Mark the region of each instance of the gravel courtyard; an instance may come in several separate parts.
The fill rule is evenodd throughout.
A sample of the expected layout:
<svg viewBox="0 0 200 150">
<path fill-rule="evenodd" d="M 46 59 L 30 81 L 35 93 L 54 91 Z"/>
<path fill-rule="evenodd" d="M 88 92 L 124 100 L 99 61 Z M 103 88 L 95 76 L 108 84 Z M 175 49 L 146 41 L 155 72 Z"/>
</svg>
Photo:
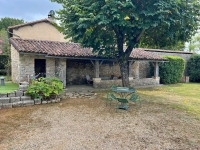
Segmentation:
<svg viewBox="0 0 200 150">
<path fill-rule="evenodd" d="M 142 107 L 131 103 L 128 111 L 122 110 L 115 111 L 114 105 L 108 105 L 106 108 L 105 101 L 98 97 L 95 99 L 86 99 L 82 98 L 62 100 L 60 103 L 39 105 L 35 106 L 0 110 L 0 149 L 3 150 L 102 150 L 152 150 L 190 150 L 200 150 L 200 121 L 188 114 L 165 106 L 152 103 L 143 102 Z"/>
</svg>

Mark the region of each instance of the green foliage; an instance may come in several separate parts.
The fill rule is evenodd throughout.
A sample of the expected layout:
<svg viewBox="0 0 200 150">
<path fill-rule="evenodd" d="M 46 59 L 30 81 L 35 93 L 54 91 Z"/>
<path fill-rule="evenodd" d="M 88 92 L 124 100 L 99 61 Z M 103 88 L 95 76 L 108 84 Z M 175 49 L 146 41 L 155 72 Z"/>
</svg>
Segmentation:
<svg viewBox="0 0 200 150">
<path fill-rule="evenodd" d="M 143 42 L 143 40 L 141 40 L 139 44 L 139 47 L 145 48 L 156 49 L 172 50 L 177 51 L 183 51 L 185 48 L 185 41 L 180 41 L 180 40 L 175 43 L 171 45 L 164 45 L 166 44 L 161 45 L 157 45 L 154 43 L 147 43 L 147 41 Z"/>
<path fill-rule="evenodd" d="M 187 72 L 190 77 L 190 81 L 196 82 L 200 82 L 200 56 L 199 54 L 195 54 L 191 56 L 187 63 Z"/>
<path fill-rule="evenodd" d="M 191 52 L 195 52 L 200 51 L 200 34 L 199 34 L 195 36 L 194 36 L 190 42 L 189 45 L 189 51 Z"/>
<path fill-rule="evenodd" d="M 0 30 L 5 29 L 6 29 L 10 26 L 12 26 L 24 23 L 24 20 L 22 19 L 18 19 L 14 18 L 4 17 L 5 18 L 1 18 L 0 21 Z"/>
<path fill-rule="evenodd" d="M 10 53 L 10 44 L 9 43 L 7 31 L 5 29 L 1 29 L 3 30 L 0 30 L 0 40 L 2 40 L 2 45 L 1 49 L 3 50 L 3 53 L 1 54 L 5 55 L 9 55 Z"/>
<path fill-rule="evenodd" d="M 9 75 L 11 74 L 11 68 L 10 47 L 8 36 L 8 34 L 6 30 L 7 30 L 8 26 L 13 26 L 15 25 L 24 23 L 24 20 L 20 19 L 22 20 L 18 19 L 5 17 L 6 18 L 1 18 L 0 21 L 0 40 L 2 40 L 2 47 L 0 47 L 0 49 L 4 52 L 1 54 L 9 56 L 7 57 L 9 58 L 5 61 L 0 59 L 0 64 L 3 64 L 6 70 L 6 74 Z"/>
<path fill-rule="evenodd" d="M 0 59 L 0 69 L 2 64 L 5 70 L 6 70 L 6 74 L 9 75 L 10 75 L 11 65 L 11 61 L 10 54 L 11 56 L 10 51 L 10 45 L 9 43 L 7 31 L 5 29 L 1 29 L 3 30 L 0 30 L 0 40 L 2 40 L 2 46 L 1 48 L 3 52 L 3 53 L 1 54 L 6 55 L 7 58 L 5 59 Z"/>
<path fill-rule="evenodd" d="M 0 70 L 5 69 L 7 67 L 5 65 L 8 61 L 8 56 L 6 55 L 0 55 Z"/>
<path fill-rule="evenodd" d="M 178 56 L 166 56 L 163 58 L 167 58 L 169 62 L 164 63 L 160 65 L 160 71 L 159 69 L 160 79 L 161 83 L 166 84 L 171 84 L 178 83 L 180 80 L 182 78 L 185 67 L 185 60 L 182 58 Z"/>
<path fill-rule="evenodd" d="M 161 47 L 171 46 L 175 44 L 179 41 L 187 41 L 193 35 L 197 28 L 199 17 L 199 11 L 200 5 L 197 0 L 181 0 L 177 1 L 171 0 L 125 0 L 69 0 L 65 1 L 61 0 L 50 0 L 53 2 L 57 2 L 62 4 L 63 8 L 57 11 L 58 17 L 56 18 L 60 20 L 63 31 L 67 38 L 71 38 L 73 42 L 79 42 L 85 47 L 92 47 L 94 52 L 101 56 L 113 57 L 119 62 L 122 78 L 122 85 L 128 86 L 128 60 L 133 48 L 136 48 L 141 42 L 150 45 L 152 44 Z"/>
<path fill-rule="evenodd" d="M 33 80 L 31 84 L 28 88 L 26 92 L 26 94 L 30 95 L 34 98 L 38 98 L 43 99 L 49 98 L 51 94 L 53 94 L 57 95 L 61 92 L 63 92 L 63 85 L 61 81 L 57 78 L 52 78 L 49 77 L 45 78 L 39 78 L 38 81 Z"/>
<path fill-rule="evenodd" d="M 123 52 L 123 44 L 125 44 L 129 47 L 136 47 L 140 40 L 149 45 L 153 44 L 159 47 L 164 47 L 168 45 L 173 45 L 179 41 L 187 41 L 196 30 L 199 12 L 199 4 L 197 0 L 190 1 L 180 0 L 182 1 L 166 0 L 161 0 L 157 1 L 151 0 L 146 1 L 146 0 L 135 1 L 127 0 L 128 1 L 120 0 L 71 0 L 66 1 L 58 0 L 50 0 L 63 4 L 63 9 L 57 11 L 62 26 L 67 37 L 72 37 L 74 42 L 80 42 L 84 46 L 93 48 L 93 50 L 101 55 L 118 55 L 119 57 L 120 52 L 116 52 L 116 46 L 118 46 L 117 50 Z"/>
</svg>

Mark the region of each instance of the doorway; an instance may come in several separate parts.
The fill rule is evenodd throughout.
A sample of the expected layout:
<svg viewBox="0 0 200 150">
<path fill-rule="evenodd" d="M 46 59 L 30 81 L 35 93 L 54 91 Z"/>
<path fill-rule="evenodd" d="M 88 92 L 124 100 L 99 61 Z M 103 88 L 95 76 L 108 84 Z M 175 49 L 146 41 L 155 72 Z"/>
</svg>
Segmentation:
<svg viewBox="0 0 200 150">
<path fill-rule="evenodd" d="M 42 77 L 46 77 L 46 59 L 35 59 L 35 66 L 34 64 L 35 68 L 34 67 L 35 70 L 35 77 L 37 78 Z"/>
</svg>

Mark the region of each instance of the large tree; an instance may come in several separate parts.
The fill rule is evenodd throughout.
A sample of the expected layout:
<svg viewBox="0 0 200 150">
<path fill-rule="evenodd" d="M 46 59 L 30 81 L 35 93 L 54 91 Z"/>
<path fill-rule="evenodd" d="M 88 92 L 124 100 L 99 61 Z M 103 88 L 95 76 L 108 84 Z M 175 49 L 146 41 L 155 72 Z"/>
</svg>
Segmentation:
<svg viewBox="0 0 200 150">
<path fill-rule="evenodd" d="M 122 86 L 129 86 L 128 73 L 128 61 L 130 54 L 134 48 L 138 47 L 141 41 L 149 40 L 147 44 L 163 45 L 171 45 L 175 43 L 180 39 L 185 41 L 191 37 L 191 36 L 197 28 L 197 23 L 199 15 L 199 1 L 195 0 L 51 0 L 52 2 L 56 2 L 62 4 L 63 8 L 56 12 L 63 28 L 63 32 L 66 36 L 66 38 L 72 37 L 72 41 L 81 43 L 85 47 L 92 47 L 94 52 L 104 56 L 113 57 L 118 61 L 122 77 Z"/>
</svg>

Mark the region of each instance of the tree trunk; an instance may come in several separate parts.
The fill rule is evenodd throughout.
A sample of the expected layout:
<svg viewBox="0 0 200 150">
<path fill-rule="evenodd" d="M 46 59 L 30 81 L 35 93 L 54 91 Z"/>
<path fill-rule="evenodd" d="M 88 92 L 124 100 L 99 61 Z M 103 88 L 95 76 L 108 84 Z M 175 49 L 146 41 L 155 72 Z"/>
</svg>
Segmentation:
<svg viewBox="0 0 200 150">
<path fill-rule="evenodd" d="M 122 60 L 124 61 L 119 61 L 120 70 L 122 78 L 122 86 L 125 87 L 129 87 L 129 75 L 128 77 L 129 73 L 128 62 L 127 60 Z"/>
</svg>

